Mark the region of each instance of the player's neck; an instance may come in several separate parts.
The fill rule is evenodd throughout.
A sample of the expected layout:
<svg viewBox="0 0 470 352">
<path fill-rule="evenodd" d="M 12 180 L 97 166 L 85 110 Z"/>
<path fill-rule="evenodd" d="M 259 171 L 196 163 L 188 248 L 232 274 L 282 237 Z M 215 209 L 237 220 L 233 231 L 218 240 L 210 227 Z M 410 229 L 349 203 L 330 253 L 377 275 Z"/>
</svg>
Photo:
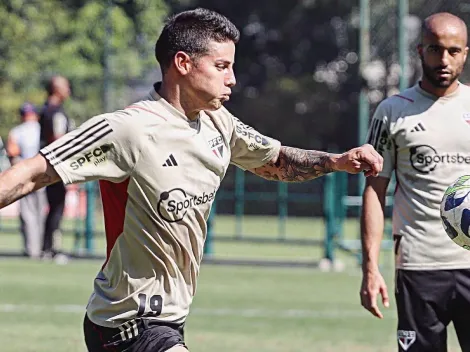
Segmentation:
<svg viewBox="0 0 470 352">
<path fill-rule="evenodd" d="M 179 86 L 166 84 L 162 82 L 159 89 L 157 93 L 177 110 L 184 115 L 190 120 L 196 120 L 198 117 L 201 109 L 195 109 L 190 99 L 185 99 L 183 95 Z"/>
<path fill-rule="evenodd" d="M 422 79 L 419 84 L 422 89 L 427 92 L 437 97 L 443 97 L 447 95 L 451 94 L 456 91 L 459 85 L 459 83 L 457 80 L 452 83 L 449 87 L 442 88 L 438 87 L 436 87 L 426 79 Z"/>
<path fill-rule="evenodd" d="M 24 116 L 22 122 L 29 122 L 33 121 L 34 122 L 38 121 L 37 117 L 34 115 L 30 115 L 32 116 Z"/>
<path fill-rule="evenodd" d="M 52 95 L 48 97 L 47 101 L 49 105 L 54 105 L 58 106 L 62 104 L 63 101 L 62 100 L 59 96 L 55 95 Z"/>
</svg>

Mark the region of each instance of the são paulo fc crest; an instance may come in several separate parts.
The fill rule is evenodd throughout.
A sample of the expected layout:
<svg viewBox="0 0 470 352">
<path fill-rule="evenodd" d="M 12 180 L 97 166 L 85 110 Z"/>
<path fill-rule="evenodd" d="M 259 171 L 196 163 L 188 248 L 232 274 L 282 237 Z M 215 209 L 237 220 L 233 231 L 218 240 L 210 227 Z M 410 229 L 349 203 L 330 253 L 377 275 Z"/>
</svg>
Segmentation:
<svg viewBox="0 0 470 352">
<path fill-rule="evenodd" d="M 219 136 L 208 141 L 209 146 L 214 154 L 215 155 L 219 158 L 223 158 L 224 148 L 224 144 L 223 139 L 221 135 L 219 135 Z"/>
<path fill-rule="evenodd" d="M 470 123 L 470 112 L 467 112 L 463 114 L 463 117 L 464 121 L 468 123 L 469 125 Z"/>
<path fill-rule="evenodd" d="M 416 338 L 416 331 L 398 330 L 397 333 L 397 338 L 400 345 L 404 351 L 407 351 L 411 345 L 415 342 Z"/>
</svg>

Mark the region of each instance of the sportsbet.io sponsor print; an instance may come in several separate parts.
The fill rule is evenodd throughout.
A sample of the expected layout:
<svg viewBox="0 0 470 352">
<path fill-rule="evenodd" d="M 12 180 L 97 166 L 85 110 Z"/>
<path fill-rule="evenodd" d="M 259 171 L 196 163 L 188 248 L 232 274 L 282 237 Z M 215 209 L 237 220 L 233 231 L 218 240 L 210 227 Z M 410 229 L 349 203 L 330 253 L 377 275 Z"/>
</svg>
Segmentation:
<svg viewBox="0 0 470 352">
<path fill-rule="evenodd" d="M 470 165 L 470 156 L 459 153 L 440 153 L 433 147 L 429 145 L 419 145 L 410 148 L 410 161 L 413 168 L 417 171 L 421 173 L 427 174 L 435 170 L 439 165 L 458 164 L 466 164 Z"/>
<path fill-rule="evenodd" d="M 189 209 L 212 202 L 214 200 L 216 191 L 215 190 L 209 193 L 204 192 L 201 194 L 192 196 L 188 195 L 186 191 L 181 188 L 172 188 L 174 189 L 160 193 L 160 199 L 157 205 L 157 210 L 160 216 L 167 222 L 174 222 L 181 221 L 184 217 Z"/>
</svg>

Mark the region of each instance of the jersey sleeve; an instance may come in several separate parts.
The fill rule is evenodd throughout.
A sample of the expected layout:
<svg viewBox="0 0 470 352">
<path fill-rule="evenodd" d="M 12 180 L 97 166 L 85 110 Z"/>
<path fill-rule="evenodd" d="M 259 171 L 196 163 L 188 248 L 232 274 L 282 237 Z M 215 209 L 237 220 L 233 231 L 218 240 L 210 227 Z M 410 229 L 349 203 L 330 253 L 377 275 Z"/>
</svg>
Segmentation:
<svg viewBox="0 0 470 352">
<path fill-rule="evenodd" d="M 279 141 L 263 135 L 251 127 L 243 123 L 238 119 L 232 115 L 233 123 L 233 130 L 230 143 L 231 149 L 231 163 L 243 169 L 251 169 L 262 166 L 279 154 L 280 147 L 281 145 Z"/>
<path fill-rule="evenodd" d="M 119 111 L 114 113 L 95 116 L 84 123 L 76 129 L 68 133 L 39 151 L 50 163 L 55 169 L 63 181 L 68 184 L 100 179 L 108 180 L 114 182 L 121 182 L 131 174 L 136 164 L 140 154 L 139 139 L 135 123 L 127 111 Z"/>
<path fill-rule="evenodd" d="M 390 131 L 390 109 L 387 108 L 387 104 L 381 103 L 376 110 L 371 121 L 367 137 L 367 143 L 371 144 L 383 158 L 383 169 L 379 174 L 379 176 L 390 178 L 395 167 L 396 151 L 394 139 Z"/>
</svg>

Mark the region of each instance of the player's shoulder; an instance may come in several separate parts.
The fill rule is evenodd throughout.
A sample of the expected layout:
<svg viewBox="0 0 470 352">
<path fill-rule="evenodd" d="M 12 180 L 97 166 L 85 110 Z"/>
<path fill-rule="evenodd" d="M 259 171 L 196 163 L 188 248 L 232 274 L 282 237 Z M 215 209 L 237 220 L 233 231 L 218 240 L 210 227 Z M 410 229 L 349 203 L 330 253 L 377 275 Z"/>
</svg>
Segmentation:
<svg viewBox="0 0 470 352">
<path fill-rule="evenodd" d="M 148 99 L 144 99 L 131 104 L 121 110 L 116 111 L 115 114 L 119 117 L 124 119 L 128 119 L 132 122 L 144 124 L 150 123 L 154 125 L 155 124 L 164 123 L 168 121 L 168 118 L 165 111 L 162 111 L 161 107 L 152 100 Z"/>
<path fill-rule="evenodd" d="M 459 87 L 461 93 L 460 94 L 467 96 L 465 97 L 470 96 L 470 86 L 466 84 L 462 84 L 462 82 Z"/>
<path fill-rule="evenodd" d="M 416 87 L 413 86 L 397 94 L 392 95 L 381 102 L 380 106 L 384 108 L 405 108 L 411 106 L 416 103 L 419 97 Z"/>
<path fill-rule="evenodd" d="M 133 133 L 137 136 L 144 134 L 152 127 L 158 126 L 158 125 L 167 121 L 166 117 L 160 114 L 150 102 L 151 101 L 142 100 L 131 104 L 124 108 L 113 112 L 100 115 L 98 118 L 104 120 L 114 129 L 129 133 Z"/>
<path fill-rule="evenodd" d="M 416 109 L 416 105 L 420 103 L 419 102 L 420 96 L 415 86 L 414 86 L 396 94 L 395 94 L 383 100 L 377 107 L 376 114 L 384 115 L 387 116 L 390 121 L 400 117 L 406 116 L 408 112 Z"/>
<path fill-rule="evenodd" d="M 18 125 L 14 127 L 8 132 L 10 133 L 8 133 L 10 137 L 16 138 L 18 134 L 20 134 L 22 130 L 22 125 Z"/>
<path fill-rule="evenodd" d="M 60 110 L 56 110 L 52 115 L 52 119 L 55 121 L 60 120 L 67 120 L 67 117 L 63 110 L 59 109 Z"/>
</svg>

